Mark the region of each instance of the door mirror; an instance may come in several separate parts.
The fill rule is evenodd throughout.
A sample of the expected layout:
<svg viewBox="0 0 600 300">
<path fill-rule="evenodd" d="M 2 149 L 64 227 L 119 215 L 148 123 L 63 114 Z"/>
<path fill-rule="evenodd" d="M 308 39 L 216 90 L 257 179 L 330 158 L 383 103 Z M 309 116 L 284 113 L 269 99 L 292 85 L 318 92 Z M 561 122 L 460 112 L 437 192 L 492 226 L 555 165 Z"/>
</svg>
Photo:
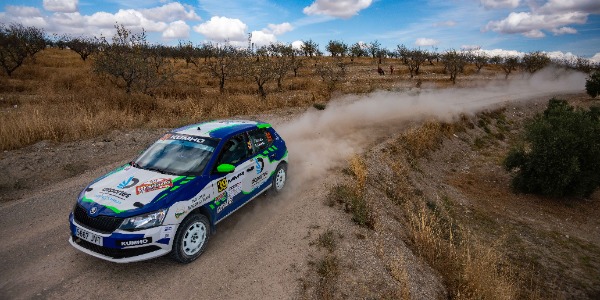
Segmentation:
<svg viewBox="0 0 600 300">
<path fill-rule="evenodd" d="M 235 166 L 230 164 L 219 164 L 217 168 L 217 172 L 222 173 L 230 173 L 234 171 L 235 170 Z"/>
</svg>

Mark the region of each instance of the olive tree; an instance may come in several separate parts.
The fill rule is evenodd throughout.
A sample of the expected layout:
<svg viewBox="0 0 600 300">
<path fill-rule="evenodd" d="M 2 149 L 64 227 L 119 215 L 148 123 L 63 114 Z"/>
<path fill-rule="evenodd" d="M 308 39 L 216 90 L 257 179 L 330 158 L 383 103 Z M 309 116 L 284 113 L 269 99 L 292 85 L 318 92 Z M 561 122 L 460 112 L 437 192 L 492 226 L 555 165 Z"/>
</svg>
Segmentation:
<svg viewBox="0 0 600 300">
<path fill-rule="evenodd" d="M 211 76 L 219 80 L 219 89 L 220 93 L 224 93 L 226 80 L 236 76 L 242 72 L 240 66 L 241 58 L 245 57 L 247 53 L 227 44 L 225 45 L 212 45 L 212 57 L 206 61 L 202 68 L 208 71 Z"/>
<path fill-rule="evenodd" d="M 415 75 L 419 75 L 419 71 L 422 64 L 426 61 L 427 57 L 427 52 L 419 49 L 413 49 L 408 52 L 407 66 L 408 66 L 411 78 Z"/>
<path fill-rule="evenodd" d="M 346 65 L 341 59 L 337 59 L 333 62 L 323 62 L 316 64 L 315 69 L 316 73 L 320 76 L 322 80 L 327 86 L 329 92 L 332 92 L 335 88 L 335 86 L 345 78 L 346 74 Z"/>
<path fill-rule="evenodd" d="M 358 42 L 350 46 L 349 53 L 353 60 L 354 57 L 359 57 L 368 56 L 368 53 L 365 48 L 365 45 Z"/>
<path fill-rule="evenodd" d="M 344 57 L 348 51 L 348 45 L 341 41 L 330 40 L 326 47 L 326 50 L 331 53 L 332 58 L 333 57 L 340 56 Z"/>
<path fill-rule="evenodd" d="M 0 24 L 0 65 L 7 75 L 11 76 L 14 71 L 22 65 L 27 57 L 34 58 L 34 55 L 46 47 L 46 41 L 43 30 L 35 27 L 26 27 L 20 24 L 11 24 L 7 26 L 1 23 Z"/>
<path fill-rule="evenodd" d="M 96 42 L 96 40 L 88 37 L 78 37 L 72 38 L 67 40 L 65 44 L 71 50 L 75 52 L 80 55 L 81 59 L 85 62 L 88 56 L 98 51 L 98 45 Z"/>
<path fill-rule="evenodd" d="M 523 56 L 521 63 L 523 68 L 530 73 L 534 73 L 543 68 L 547 66 L 551 61 L 547 54 L 539 51 L 528 53 Z"/>
<path fill-rule="evenodd" d="M 156 52 L 151 49 L 147 42 L 145 32 L 137 33 L 133 33 L 122 25 L 115 25 L 117 31 L 110 42 L 103 37 L 98 39 L 98 43 L 101 50 L 94 61 L 93 67 L 94 71 L 98 74 L 107 76 L 113 83 L 122 88 L 128 93 L 135 91 L 147 94 L 152 95 L 154 90 L 162 85 L 173 76 L 172 68 L 167 65 L 167 61 L 158 58 Z"/>
<path fill-rule="evenodd" d="M 310 39 L 306 41 L 302 41 L 303 43 L 301 47 L 302 52 L 303 50 L 304 56 L 308 56 L 313 57 L 311 56 L 317 55 L 318 57 L 319 49 L 319 45 L 311 39 Z"/>
<path fill-rule="evenodd" d="M 449 50 L 442 55 L 441 58 L 445 68 L 445 70 L 450 76 L 450 80 L 455 84 L 458 73 L 462 72 L 463 68 L 467 63 L 467 59 L 466 55 L 455 50 Z"/>
<path fill-rule="evenodd" d="M 473 62 L 475 65 L 477 69 L 477 73 L 479 73 L 482 68 L 487 65 L 489 61 L 489 57 L 484 53 L 473 54 Z"/>
<path fill-rule="evenodd" d="M 511 72 L 515 70 L 516 70 L 519 65 L 519 58 L 516 56 L 508 56 L 503 58 L 501 63 L 500 63 L 502 68 L 505 73 L 505 78 L 507 79 Z"/>
</svg>

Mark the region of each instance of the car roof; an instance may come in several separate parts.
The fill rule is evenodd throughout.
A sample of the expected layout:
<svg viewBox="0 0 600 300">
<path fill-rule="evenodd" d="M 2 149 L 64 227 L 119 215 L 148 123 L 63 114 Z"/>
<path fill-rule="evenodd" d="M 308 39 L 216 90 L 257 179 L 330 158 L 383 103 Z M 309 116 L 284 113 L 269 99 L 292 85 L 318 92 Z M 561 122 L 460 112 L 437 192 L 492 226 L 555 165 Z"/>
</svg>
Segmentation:
<svg viewBox="0 0 600 300">
<path fill-rule="evenodd" d="M 259 128 L 268 128 L 272 126 L 267 123 L 259 121 L 241 120 L 216 120 L 208 122 L 194 124 L 175 129 L 172 132 L 179 134 L 183 134 L 202 137 L 208 137 L 221 139 L 230 137 L 230 136 L 249 130 Z"/>
</svg>

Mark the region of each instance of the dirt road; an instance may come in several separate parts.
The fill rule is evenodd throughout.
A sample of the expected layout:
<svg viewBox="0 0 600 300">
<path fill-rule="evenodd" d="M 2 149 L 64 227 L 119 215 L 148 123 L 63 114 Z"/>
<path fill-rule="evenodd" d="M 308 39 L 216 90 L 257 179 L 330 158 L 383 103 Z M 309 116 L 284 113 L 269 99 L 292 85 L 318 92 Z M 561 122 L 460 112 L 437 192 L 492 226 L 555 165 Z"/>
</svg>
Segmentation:
<svg viewBox="0 0 600 300">
<path fill-rule="evenodd" d="M 166 298 L 170 297 L 209 299 L 287 299 L 297 297 L 298 280 L 307 270 L 307 255 L 310 245 L 309 232 L 312 228 L 323 227 L 345 216 L 341 213 L 322 204 L 329 186 L 336 180 L 334 176 L 328 176 L 331 169 L 341 165 L 349 154 L 363 150 L 375 141 L 399 130 L 401 125 L 427 117 L 454 118 L 459 113 L 471 113 L 487 106 L 508 101 L 523 100 L 544 95 L 582 90 L 571 82 L 551 84 L 552 88 L 518 90 L 512 89 L 483 90 L 477 89 L 424 93 L 411 96 L 407 93 L 376 93 L 368 96 L 347 98 L 329 105 L 325 111 L 319 112 L 311 108 L 307 112 L 295 111 L 280 112 L 273 115 L 252 116 L 271 122 L 286 140 L 290 151 L 290 180 L 285 192 L 277 196 L 259 197 L 220 224 L 201 258 L 190 264 L 182 265 L 165 258 L 123 265 L 103 261 L 79 252 L 68 244 L 68 215 L 80 190 L 89 182 L 114 167 L 124 163 L 145 147 L 144 143 L 131 143 L 108 148 L 102 153 L 106 158 L 101 167 L 91 167 L 80 175 L 49 185 L 30 189 L 18 200 L 6 201 L 0 205 L 0 260 L 2 264 L 0 275 L 0 299 L 43 298 Z M 74 161 L 85 162 L 85 151 L 100 139 L 81 142 L 69 152 L 79 157 Z M 40 151 L 37 158 L 60 161 L 63 151 Z M 26 152 L 6 153 L 3 160 L 16 160 Z M 148 142 L 158 136 L 162 130 L 144 132 Z M 45 165 L 45 172 L 51 172 L 54 165 Z M 3 161 L 4 166 L 12 165 Z"/>
</svg>

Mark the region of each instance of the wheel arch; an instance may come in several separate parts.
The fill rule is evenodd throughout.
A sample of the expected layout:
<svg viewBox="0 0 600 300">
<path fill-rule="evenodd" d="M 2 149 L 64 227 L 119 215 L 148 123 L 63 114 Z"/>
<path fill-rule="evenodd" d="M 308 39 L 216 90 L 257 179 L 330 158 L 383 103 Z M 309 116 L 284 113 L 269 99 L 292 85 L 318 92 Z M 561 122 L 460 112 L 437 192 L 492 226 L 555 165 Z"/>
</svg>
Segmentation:
<svg viewBox="0 0 600 300">
<path fill-rule="evenodd" d="M 205 205 L 192 210 L 189 214 L 189 215 L 194 214 L 199 214 L 203 215 L 209 220 L 210 226 L 210 233 L 211 235 L 215 233 L 216 232 L 214 220 L 213 216 L 211 213 L 210 209 Z"/>
</svg>

